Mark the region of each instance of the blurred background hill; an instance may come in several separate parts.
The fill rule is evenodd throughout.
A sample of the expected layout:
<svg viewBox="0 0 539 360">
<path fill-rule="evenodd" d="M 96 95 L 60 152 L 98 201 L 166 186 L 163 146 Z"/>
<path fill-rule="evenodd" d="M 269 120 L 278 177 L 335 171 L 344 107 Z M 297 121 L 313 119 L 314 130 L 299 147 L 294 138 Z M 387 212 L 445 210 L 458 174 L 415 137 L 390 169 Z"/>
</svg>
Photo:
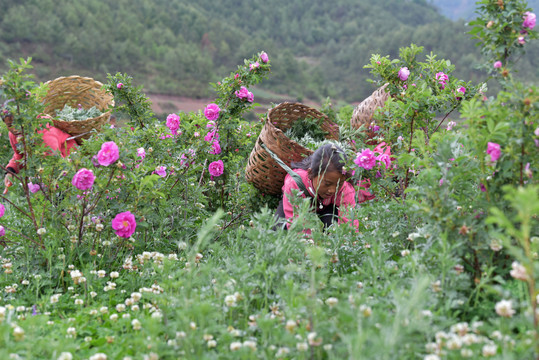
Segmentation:
<svg viewBox="0 0 539 360">
<path fill-rule="evenodd" d="M 7 69 L 6 59 L 32 56 L 36 78 L 41 81 L 74 74 L 89 76 L 104 82 L 108 73 L 124 72 L 132 76 L 137 84 L 143 84 L 147 93 L 190 98 L 210 98 L 214 95 L 208 83 L 218 81 L 236 68 L 243 60 L 263 50 L 270 55 L 273 75 L 256 89 L 257 100 L 279 101 L 284 98 L 301 101 L 320 101 L 328 97 L 336 101 L 357 102 L 368 96 L 375 88 L 366 81 L 370 74 L 364 67 L 373 53 L 397 57 L 399 48 L 413 43 L 425 47 L 425 55 L 431 51 L 456 65 L 455 75 L 467 80 L 481 81 L 486 75 L 473 68 L 481 59 L 478 49 L 467 33 L 466 19 L 473 13 L 474 1 L 470 0 L 270 0 L 199 0 L 195 2 L 188 0 L 2 0 L 2 14 L 0 25 L 0 71 Z M 537 83 L 539 76 L 539 45 L 530 43 L 527 55 L 519 61 L 520 75 L 528 81 Z"/>
</svg>

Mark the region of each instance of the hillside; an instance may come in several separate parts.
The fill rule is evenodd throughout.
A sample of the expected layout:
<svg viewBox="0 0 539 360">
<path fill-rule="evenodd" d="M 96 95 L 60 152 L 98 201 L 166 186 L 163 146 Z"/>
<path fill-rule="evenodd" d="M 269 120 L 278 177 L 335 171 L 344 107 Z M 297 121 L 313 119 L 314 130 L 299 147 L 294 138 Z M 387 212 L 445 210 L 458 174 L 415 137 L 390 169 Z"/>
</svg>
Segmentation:
<svg viewBox="0 0 539 360">
<path fill-rule="evenodd" d="M 435 6 L 439 10 L 441 14 L 453 20 L 460 20 L 458 19 L 470 20 L 475 18 L 476 0 L 429 0 L 429 3 Z M 539 10 L 539 0 L 528 0 L 528 6 L 536 11 Z"/>
<path fill-rule="evenodd" d="M 108 73 L 123 72 L 129 74 L 149 92 L 196 98 L 207 98 L 213 95 L 208 83 L 217 81 L 232 70 L 245 59 L 263 50 L 269 54 L 272 64 L 272 76 L 261 87 L 274 93 L 283 93 L 296 100 L 333 98 L 351 102 L 367 97 L 374 88 L 365 80 L 370 76 L 364 67 L 373 52 L 397 57 L 399 47 L 414 43 L 425 47 L 425 53 L 433 52 L 457 65 L 455 75 L 468 79 L 480 80 L 485 76 L 473 68 L 480 58 L 478 51 L 466 33 L 467 29 L 462 21 L 454 22 L 439 14 L 434 6 L 425 0 L 383 0 L 376 2 L 365 0 L 336 0 L 331 2 L 316 0 L 274 0 L 270 2 L 259 0 L 225 0 L 219 1 L 201 0 L 196 3 L 186 0 L 88 0 L 81 2 L 70 0 L 4 0 L 3 16 L 0 22 L 0 57 L 14 59 L 32 55 L 37 79 L 44 80 L 71 74 L 87 75 L 103 81 Z M 539 79 L 539 48 L 535 45 L 521 62 L 521 71 L 530 82 Z M 1 63 L 0 71 L 6 70 L 6 63 Z"/>
</svg>

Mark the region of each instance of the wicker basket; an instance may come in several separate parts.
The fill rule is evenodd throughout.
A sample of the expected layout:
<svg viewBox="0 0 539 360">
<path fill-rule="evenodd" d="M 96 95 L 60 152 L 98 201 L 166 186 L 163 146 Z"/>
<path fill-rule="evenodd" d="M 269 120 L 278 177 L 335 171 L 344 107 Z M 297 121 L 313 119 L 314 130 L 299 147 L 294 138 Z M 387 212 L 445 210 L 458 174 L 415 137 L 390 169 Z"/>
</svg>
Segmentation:
<svg viewBox="0 0 539 360">
<path fill-rule="evenodd" d="M 49 87 L 47 95 L 42 99 L 45 106 L 44 112 L 52 117 L 54 126 L 73 136 L 77 136 L 76 141 L 80 144 L 83 139 L 89 138 L 92 134 L 92 130 L 100 131 L 103 124 L 107 123 L 111 115 L 109 107 L 114 105 L 113 96 L 102 89 L 103 84 L 91 78 L 73 75 L 68 77 L 60 77 L 46 83 Z M 55 117 L 56 111 L 63 109 L 66 104 L 72 107 L 76 107 L 80 104 L 83 108 L 88 109 L 95 106 L 104 113 L 97 117 L 79 121 L 64 121 Z"/>
<path fill-rule="evenodd" d="M 312 118 L 321 119 L 321 128 L 328 133 L 326 139 L 338 140 L 339 132 L 338 125 L 333 122 L 324 114 L 303 104 L 284 102 L 269 110 L 265 124 L 257 140 L 248 160 L 246 168 L 246 179 L 262 192 L 273 195 L 281 194 L 286 171 L 280 167 L 262 147 L 261 144 L 264 144 L 284 162 L 289 166 L 294 161 L 300 161 L 306 156 L 312 155 L 313 151 L 302 146 L 294 141 L 290 140 L 283 132 L 290 128 L 295 121 L 309 117 Z"/>
<path fill-rule="evenodd" d="M 357 129 L 362 125 L 365 126 L 367 133 L 371 125 L 372 119 L 375 112 L 378 107 L 383 107 L 388 98 L 389 98 L 390 94 L 385 90 L 388 85 L 387 83 L 376 90 L 368 97 L 359 104 L 354 110 L 351 120 L 351 126 Z"/>
</svg>

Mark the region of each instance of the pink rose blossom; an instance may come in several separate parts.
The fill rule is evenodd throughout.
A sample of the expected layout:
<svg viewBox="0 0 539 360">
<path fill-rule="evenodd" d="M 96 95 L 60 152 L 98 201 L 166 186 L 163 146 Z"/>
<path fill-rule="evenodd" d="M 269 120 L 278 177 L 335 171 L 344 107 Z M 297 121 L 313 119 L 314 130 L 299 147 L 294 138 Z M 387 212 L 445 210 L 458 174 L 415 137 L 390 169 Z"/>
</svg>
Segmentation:
<svg viewBox="0 0 539 360">
<path fill-rule="evenodd" d="M 457 123 L 453 121 L 449 121 L 451 122 L 448 122 L 447 126 L 447 130 L 450 131 L 451 131 L 456 124 Z"/>
<path fill-rule="evenodd" d="M 123 87 L 123 83 L 118 83 L 117 86 L 118 89 L 121 89 Z"/>
<path fill-rule="evenodd" d="M 176 135 L 180 126 L 180 118 L 177 114 L 171 113 L 173 114 L 169 114 L 166 119 L 166 126 L 170 129 L 171 133 Z"/>
<path fill-rule="evenodd" d="M 267 63 L 269 61 L 269 57 L 268 57 L 267 53 L 263 52 L 260 54 L 260 58 L 263 63 Z"/>
<path fill-rule="evenodd" d="M 491 156 L 491 160 L 492 162 L 496 162 L 499 158 L 501 154 L 500 145 L 496 143 L 488 142 L 487 149 L 487 154 Z"/>
<path fill-rule="evenodd" d="M 112 227 L 115 231 L 116 235 L 121 237 L 128 238 L 135 232 L 136 227 L 136 223 L 135 216 L 129 211 L 123 212 L 116 215 L 112 222 Z"/>
<path fill-rule="evenodd" d="M 375 159 L 381 164 L 383 164 L 384 168 L 387 169 L 389 168 L 391 164 L 391 160 L 389 155 L 387 154 L 381 154 Z"/>
<path fill-rule="evenodd" d="M 167 168 L 164 166 L 158 166 L 155 170 L 154 172 L 160 176 L 162 177 L 166 177 L 167 174 L 166 171 Z"/>
<path fill-rule="evenodd" d="M 236 73 L 234 77 L 234 79 L 238 79 L 240 77 L 239 73 Z"/>
<path fill-rule="evenodd" d="M 212 149 L 210 150 L 210 154 L 216 154 L 216 155 L 221 153 L 221 149 L 220 145 L 218 141 L 214 141 L 212 145 Z"/>
<path fill-rule="evenodd" d="M 82 190 L 88 190 L 92 188 L 95 180 L 95 177 L 93 171 L 85 168 L 82 168 L 73 176 L 72 181 L 72 185 L 76 187 L 77 189 Z"/>
<path fill-rule="evenodd" d="M 248 102 L 253 102 L 254 100 L 254 94 L 252 92 L 248 92 L 247 98 Z"/>
<path fill-rule="evenodd" d="M 258 62 L 258 61 L 254 63 L 252 63 L 249 65 L 250 71 L 257 69 L 261 66 L 260 65 Z"/>
<path fill-rule="evenodd" d="M 5 212 L 5 208 L 3 204 L 0 204 L 0 218 L 4 216 Z"/>
<path fill-rule="evenodd" d="M 217 177 L 223 174 L 224 170 L 224 165 L 222 160 L 211 162 L 208 168 L 208 170 L 211 176 Z"/>
<path fill-rule="evenodd" d="M 369 149 L 364 149 L 360 154 L 359 152 L 354 162 L 355 164 L 367 170 L 369 170 L 373 168 L 376 164 L 376 158 L 373 152 Z"/>
<path fill-rule="evenodd" d="M 410 72 L 408 68 L 407 67 L 403 67 L 399 70 L 398 75 L 399 79 L 403 81 L 406 81 L 408 78 L 410 74 Z"/>
<path fill-rule="evenodd" d="M 495 63 L 494 61 L 493 67 L 496 68 L 501 68 L 502 66 L 502 62 L 500 61 L 496 61 Z"/>
<path fill-rule="evenodd" d="M 0 225 L 0 237 L 6 236 L 5 235 L 5 229 L 4 227 Z"/>
<path fill-rule="evenodd" d="M 209 131 L 204 138 L 205 141 L 209 142 L 213 142 L 215 140 L 219 139 L 219 133 L 218 135 L 217 131 Z"/>
<path fill-rule="evenodd" d="M 440 72 L 435 75 L 436 79 L 441 86 L 442 89 L 445 89 L 446 83 L 448 79 L 448 75 L 442 72 Z"/>
<path fill-rule="evenodd" d="M 141 147 L 137 149 L 137 156 L 141 157 L 143 161 L 145 158 L 146 154 L 145 149 Z"/>
<path fill-rule="evenodd" d="M 108 166 L 115 162 L 119 159 L 119 149 L 117 145 L 113 141 L 109 141 L 102 144 L 101 149 L 97 154 L 97 159 L 98 163 L 102 166 Z"/>
<path fill-rule="evenodd" d="M 28 183 L 28 188 L 31 193 L 35 193 L 39 191 L 40 189 L 40 185 L 38 184 L 34 184 L 31 182 Z"/>
<path fill-rule="evenodd" d="M 524 45 L 525 43 L 526 42 L 524 37 L 523 36 L 519 36 L 521 37 L 518 37 L 518 42 L 520 45 Z"/>
<path fill-rule="evenodd" d="M 522 25 L 524 28 L 528 28 L 532 31 L 536 24 L 536 14 L 529 12 L 525 12 L 523 17 L 524 21 Z"/>
<path fill-rule="evenodd" d="M 217 104 L 213 103 L 207 105 L 204 111 L 204 114 L 207 119 L 211 121 L 217 120 L 219 117 L 220 110 L 221 110 Z"/>
</svg>

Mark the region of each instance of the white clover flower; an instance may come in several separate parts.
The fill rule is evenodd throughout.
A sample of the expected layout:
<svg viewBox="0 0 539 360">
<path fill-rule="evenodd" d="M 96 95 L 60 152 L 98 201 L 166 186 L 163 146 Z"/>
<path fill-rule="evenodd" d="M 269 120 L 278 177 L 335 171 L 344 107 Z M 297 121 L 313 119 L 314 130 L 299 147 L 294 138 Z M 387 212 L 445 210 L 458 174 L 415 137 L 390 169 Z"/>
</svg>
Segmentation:
<svg viewBox="0 0 539 360">
<path fill-rule="evenodd" d="M 307 351 L 309 347 L 307 343 L 305 342 L 299 342 L 301 343 L 297 343 L 296 346 L 297 350 L 301 352 Z"/>
<path fill-rule="evenodd" d="M 490 242 L 489 246 L 494 252 L 498 252 L 498 251 L 502 250 L 503 247 L 501 241 L 496 239 L 494 239 Z"/>
<path fill-rule="evenodd" d="M 187 247 L 188 246 L 186 242 L 182 241 L 181 240 L 178 244 L 178 249 L 181 250 L 185 250 Z"/>
<path fill-rule="evenodd" d="M 25 306 L 18 306 L 16 309 L 17 312 L 22 312 L 26 310 Z"/>
<path fill-rule="evenodd" d="M 180 331 L 176 332 L 176 338 L 184 338 L 188 335 L 183 331 Z"/>
<path fill-rule="evenodd" d="M 68 327 L 66 331 L 69 336 L 74 337 L 76 336 L 77 332 L 76 333 L 76 328 L 74 327 Z"/>
<path fill-rule="evenodd" d="M 126 319 L 130 318 L 130 314 L 128 313 L 124 313 L 123 315 L 122 313 L 122 318 Z"/>
<path fill-rule="evenodd" d="M 361 305 L 359 309 L 362 313 L 364 317 L 370 317 L 372 314 L 372 310 L 369 306 L 365 305 Z"/>
<path fill-rule="evenodd" d="M 233 295 L 227 295 L 224 300 L 225 304 L 229 307 L 235 307 L 236 305 L 236 297 Z"/>
<path fill-rule="evenodd" d="M 132 304 L 131 309 L 133 311 L 139 311 L 140 309 L 139 305 L 135 305 L 137 304 L 133 305 Z"/>
<path fill-rule="evenodd" d="M 250 349 L 254 351 L 257 349 L 257 343 L 255 341 L 249 340 L 247 340 L 243 342 L 243 347 L 249 348 Z"/>
<path fill-rule="evenodd" d="M 114 278 L 118 278 L 119 277 L 119 273 L 115 271 L 114 271 L 110 273 L 110 277 L 114 279 Z"/>
<path fill-rule="evenodd" d="M 100 270 L 96 272 L 98 273 L 97 274 L 99 278 L 104 278 L 106 275 L 106 271 L 104 270 Z"/>
<path fill-rule="evenodd" d="M 441 290 L 441 281 L 439 280 L 436 281 L 431 283 L 431 287 L 433 292 L 440 292 Z"/>
<path fill-rule="evenodd" d="M 44 228 L 41 228 L 37 229 L 37 234 L 40 235 L 44 235 L 46 233 L 46 229 Z"/>
<path fill-rule="evenodd" d="M 210 348 L 215 348 L 217 346 L 217 342 L 214 340 L 209 340 L 207 343 L 207 347 Z"/>
<path fill-rule="evenodd" d="M 104 306 L 103 306 L 99 309 L 100 313 L 104 314 L 108 312 L 108 307 Z"/>
<path fill-rule="evenodd" d="M 25 335 L 25 330 L 18 326 L 15 326 L 13 330 L 13 335 L 16 341 L 21 341 L 24 339 Z"/>
<path fill-rule="evenodd" d="M 276 357 L 282 357 L 288 354 L 289 354 L 290 351 L 289 348 L 285 347 L 282 347 L 277 350 Z"/>
<path fill-rule="evenodd" d="M 107 355 L 103 353 L 96 353 L 96 354 L 90 357 L 89 360 L 107 360 Z"/>
<path fill-rule="evenodd" d="M 25 279 L 23 280 L 22 280 L 21 284 L 24 285 L 29 285 L 29 281 Z"/>
<path fill-rule="evenodd" d="M 84 339 L 85 342 L 91 342 L 92 341 L 92 337 L 88 336 L 87 335 Z"/>
<path fill-rule="evenodd" d="M 76 304 L 74 305 L 82 305 L 84 304 L 84 300 L 82 299 L 75 299 L 74 303 Z"/>
<path fill-rule="evenodd" d="M 71 360 L 73 359 L 73 355 L 69 352 L 62 352 L 58 358 L 57 360 Z"/>
<path fill-rule="evenodd" d="M 242 343 L 240 342 L 232 342 L 230 345 L 230 350 L 232 351 L 236 351 L 240 349 L 241 349 L 242 345 Z"/>
<path fill-rule="evenodd" d="M 131 299 L 135 302 L 137 302 L 142 298 L 142 294 L 138 292 L 133 292 L 131 295 Z"/>
<path fill-rule="evenodd" d="M 512 264 L 512 270 L 510 271 L 510 275 L 514 278 L 518 280 L 526 281 L 530 278 L 525 267 L 519 263 L 515 261 Z"/>
<path fill-rule="evenodd" d="M 467 348 L 463 348 L 460 353 L 462 357 L 466 358 L 471 357 L 473 356 L 473 352 L 472 350 Z"/>
<path fill-rule="evenodd" d="M 124 304 L 117 304 L 116 306 L 116 310 L 119 312 L 121 312 L 125 311 L 126 307 Z"/>
<path fill-rule="evenodd" d="M 511 317 L 515 314 L 515 310 L 513 309 L 512 308 L 512 304 L 511 300 L 501 300 L 500 302 L 496 303 L 495 308 L 496 313 L 500 316 L 505 317 Z"/>
<path fill-rule="evenodd" d="M 485 357 L 493 356 L 496 355 L 497 351 L 497 346 L 494 344 L 487 344 L 483 346 L 482 351 L 482 355 Z"/>
<path fill-rule="evenodd" d="M 286 330 L 290 332 L 293 332 L 297 326 L 297 325 L 296 321 L 292 320 L 288 320 L 285 325 Z"/>
<path fill-rule="evenodd" d="M 329 297 L 325 302 L 330 308 L 332 308 L 337 305 L 337 304 L 339 300 L 337 298 L 333 297 Z"/>
<path fill-rule="evenodd" d="M 424 360 L 440 360 L 440 357 L 438 355 L 434 354 L 429 354 L 424 357 Z"/>
<path fill-rule="evenodd" d="M 405 249 L 401 251 L 401 256 L 405 257 L 409 255 L 410 255 L 410 250 L 406 249 Z"/>
<path fill-rule="evenodd" d="M 55 294 L 50 297 L 50 303 L 53 304 L 58 302 L 61 295 L 62 294 Z"/>
<path fill-rule="evenodd" d="M 137 319 L 133 319 L 131 322 L 131 323 L 133 330 L 140 330 L 142 327 L 141 322 Z"/>
<path fill-rule="evenodd" d="M 117 321 L 119 317 L 118 314 L 111 314 L 109 319 L 112 321 Z"/>
<path fill-rule="evenodd" d="M 104 226 L 103 224 L 99 223 L 100 224 L 96 224 L 96 231 L 101 232 L 103 230 Z"/>
</svg>

